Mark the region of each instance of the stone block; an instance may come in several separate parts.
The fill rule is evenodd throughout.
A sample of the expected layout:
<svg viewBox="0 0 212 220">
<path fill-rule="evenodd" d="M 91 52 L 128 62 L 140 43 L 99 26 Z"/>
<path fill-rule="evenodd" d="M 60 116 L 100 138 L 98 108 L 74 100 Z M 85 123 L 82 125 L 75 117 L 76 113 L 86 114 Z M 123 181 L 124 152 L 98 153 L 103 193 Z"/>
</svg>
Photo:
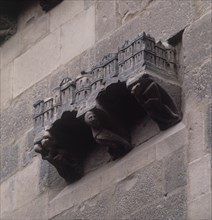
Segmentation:
<svg viewBox="0 0 212 220">
<path fill-rule="evenodd" d="M 151 2 L 151 0 L 135 1 L 137 0 L 126 1 L 118 0 L 117 8 L 118 16 L 117 18 L 121 24 L 123 24 L 127 22 L 132 19 L 147 8 L 147 7 Z"/>
<path fill-rule="evenodd" d="M 1 219 L 15 219 L 13 220 L 22 219 L 20 220 L 30 219 L 35 220 L 33 219 L 46 220 L 48 219 L 48 195 L 47 193 L 40 196 L 36 199 L 30 202 L 23 207 L 20 208 L 15 210 L 9 210 L 9 212 L 3 213 L 1 217 Z"/>
<path fill-rule="evenodd" d="M 16 174 L 15 183 L 15 191 L 14 189 L 15 197 L 15 205 L 16 209 L 22 207 L 22 206 L 27 204 L 38 196 L 39 192 L 39 179 L 40 163 L 40 159 L 37 157 L 36 157 L 31 164 L 20 171 Z"/>
<path fill-rule="evenodd" d="M 15 58 L 14 65 L 13 88 L 13 96 L 14 98 L 49 74 L 60 65 L 58 62 L 60 55 L 60 31 L 56 31 L 43 39 L 33 47 L 29 50 L 16 59 Z"/>
<path fill-rule="evenodd" d="M 77 182 L 67 186 L 66 188 L 53 199 L 50 201 L 49 206 L 49 218 L 51 218 L 66 210 L 67 210 L 75 206 L 77 206 L 81 204 L 85 201 L 96 196 L 100 191 L 100 188 L 101 180 L 100 176 L 95 174 L 96 173 L 89 173 Z"/>
<path fill-rule="evenodd" d="M 90 7 L 95 4 L 96 0 L 84 0 L 84 9 L 86 10 Z"/>
<path fill-rule="evenodd" d="M 76 16 L 70 21 L 61 26 L 61 57 L 60 62 L 64 64 L 80 54 L 84 51 L 92 46 L 95 42 L 95 9 L 92 5 L 89 9 L 80 13 Z"/>
<path fill-rule="evenodd" d="M 47 220 L 48 218 L 48 193 L 47 193 L 40 196 L 36 199 L 30 202 L 23 207 L 17 210 L 14 216 L 14 219 L 32 219 L 32 220 L 36 219 L 43 220 Z"/>
<path fill-rule="evenodd" d="M 32 17 L 30 21 L 26 27 L 20 32 L 22 39 L 23 43 L 23 47 L 25 51 L 30 48 L 34 46 L 35 42 L 36 43 L 43 38 L 49 33 L 49 16 L 48 14 L 44 14 L 44 15 L 37 17 L 39 18 Z"/>
<path fill-rule="evenodd" d="M 205 119 L 206 125 L 206 142 L 207 148 L 209 152 L 211 151 L 211 156 L 212 154 L 212 148 L 211 150 L 212 143 L 212 119 L 211 115 L 212 117 L 212 103 L 210 103 L 207 107 L 206 115 Z M 211 161 L 212 163 L 212 160 Z"/>
<path fill-rule="evenodd" d="M 156 158 L 156 153 L 155 146 L 143 146 L 141 145 L 130 152 L 124 157 L 120 160 L 109 164 L 101 170 L 99 170 L 100 172 L 101 184 L 101 189 L 103 190 L 108 187 L 124 179 L 128 176 L 146 166 L 147 166 L 153 162 Z"/>
<path fill-rule="evenodd" d="M 201 219 L 208 220 L 212 219 L 212 195 L 210 194 L 205 194 L 207 195 L 203 195 L 196 199 L 188 203 L 188 219 L 191 220 L 197 220 Z"/>
<path fill-rule="evenodd" d="M 50 96 L 49 87 L 49 79 L 47 78 L 34 85 L 31 89 L 26 91 L 19 96 L 14 99 L 13 100 L 10 104 L 10 107 L 1 111 L 0 123 L 1 123 L 0 129 L 1 137 L 1 145 L 4 146 L 14 143 L 21 138 L 23 134 L 33 128 L 33 118 L 32 120 L 33 112 L 33 104 L 38 100 Z"/>
<path fill-rule="evenodd" d="M 188 169 L 188 182 L 189 186 L 188 191 L 188 201 L 191 201 L 196 199 L 201 196 L 202 196 L 211 192 L 211 154 L 210 156 L 209 154 L 205 156 L 197 160 L 196 160 L 189 164 Z"/>
<path fill-rule="evenodd" d="M 110 199 L 112 198 L 114 190 L 112 189 L 113 187 L 110 188 L 105 191 L 99 194 L 93 198 L 86 201 L 64 212 L 53 218 L 53 219 L 57 220 L 55 219 L 109 219 L 111 206 Z"/>
<path fill-rule="evenodd" d="M 1 205 L 0 212 L 2 216 L 4 213 L 11 212 L 14 210 L 15 206 L 15 196 L 14 192 L 15 188 L 15 177 L 13 176 L 11 177 L 2 183 L 1 182 L 0 189 L 0 201 Z"/>
<path fill-rule="evenodd" d="M 212 67 L 212 62 L 211 58 L 208 58 L 197 67 L 195 68 L 191 71 L 186 73 L 184 78 L 183 87 L 185 95 L 185 100 L 187 100 L 185 104 L 186 111 L 199 107 L 199 105 L 195 105 L 201 103 L 202 105 L 205 103 L 210 101 L 212 97 L 211 89 L 212 81 L 211 71 Z"/>
<path fill-rule="evenodd" d="M 4 66 L 1 70 L 0 83 L 1 83 L 0 88 L 0 95 L 1 93 L 0 99 L 0 103 L 1 109 L 8 107 L 10 100 L 11 102 L 12 96 L 12 85 L 13 67 L 13 62 L 10 63 Z"/>
<path fill-rule="evenodd" d="M 20 162 L 21 166 L 25 167 L 26 166 L 30 163 L 32 162 L 34 156 L 35 158 L 36 154 L 33 148 L 34 146 L 34 136 L 33 129 L 31 129 L 24 134 L 22 136 L 17 142 L 18 147 L 20 150 Z"/>
<path fill-rule="evenodd" d="M 23 49 L 23 44 L 22 37 L 20 33 L 17 33 L 14 35 L 4 43 L 1 47 L 1 68 L 2 68 L 6 65 L 12 61 L 22 53 Z"/>
<path fill-rule="evenodd" d="M 164 197 L 157 200 L 153 203 L 152 204 L 148 204 L 142 208 L 141 206 L 137 211 L 132 214 L 128 216 L 123 216 L 123 219 L 131 219 L 138 220 L 142 219 L 149 220 L 155 219 L 159 220 L 180 219 L 187 219 L 187 211 L 186 196 L 186 192 L 184 188 L 180 190 L 179 190 L 173 194 L 167 197 Z"/>
<path fill-rule="evenodd" d="M 185 71 L 186 73 L 189 71 L 202 64 L 204 60 L 205 60 L 211 56 L 212 38 L 211 39 L 212 34 L 212 30 L 211 21 L 212 15 L 210 10 L 209 12 L 208 12 L 185 29 L 183 36 L 183 40 L 184 58 Z"/>
<path fill-rule="evenodd" d="M 200 106 L 198 109 L 194 109 L 188 113 L 185 117 L 187 118 L 187 122 L 189 139 L 188 152 L 188 158 L 189 162 L 191 162 L 203 156 L 208 153 L 208 150 L 205 141 L 205 134 L 207 127 L 205 127 L 205 117 L 206 111 L 204 106 Z"/>
<path fill-rule="evenodd" d="M 139 121 L 138 121 L 132 130 L 131 141 L 132 139 L 132 144 L 133 146 L 137 146 L 143 143 L 159 133 L 160 131 L 158 125 L 152 120 L 148 117 L 146 117 L 145 120 Z"/>
<path fill-rule="evenodd" d="M 161 132 L 165 135 L 167 133 L 171 132 L 171 134 L 164 137 L 164 140 L 156 144 L 156 156 L 158 160 L 160 160 L 169 155 L 173 153 L 173 152 L 186 145 L 188 141 L 187 130 L 184 124 L 182 122 L 169 129 L 169 131 L 163 132 L 165 133 Z"/>
<path fill-rule="evenodd" d="M 191 11 L 192 9 L 193 20 L 195 20 L 199 19 L 199 18 L 210 10 L 212 9 L 212 2 L 209 0 L 195 0 L 197 1 L 192 1 L 192 5 L 191 3 L 192 6 Z"/>
<path fill-rule="evenodd" d="M 17 144 L 15 143 L 11 143 L 10 145 L 2 146 L 1 145 L 0 152 L 1 157 L 0 166 L 1 168 L 0 173 L 0 177 L 1 181 L 8 177 L 12 175 L 18 170 L 19 166 L 19 149 Z"/>
<path fill-rule="evenodd" d="M 185 186 L 187 183 L 187 164 L 186 157 L 185 148 L 180 148 L 180 149 L 172 153 L 169 157 L 165 159 L 164 170 L 165 168 L 165 181 L 166 193 L 169 193 L 175 190 L 180 187 Z"/>
<path fill-rule="evenodd" d="M 53 31 L 57 28 L 74 18 L 74 17 L 82 11 L 84 10 L 84 2 L 82 1 L 72 1 L 66 0 L 64 1 L 56 7 L 54 8 L 50 11 L 50 30 Z"/>
<path fill-rule="evenodd" d="M 116 24 L 116 1 L 97 1 L 96 6 L 96 39 L 97 41 L 107 36 L 114 30 L 115 30 L 117 25 Z"/>
<path fill-rule="evenodd" d="M 149 204 L 160 198 L 164 196 L 164 189 L 163 182 L 164 180 L 162 164 L 161 162 L 155 162 L 151 164 L 129 176 L 125 179 L 116 185 L 116 189 L 113 196 L 111 199 L 112 206 L 111 215 L 111 219 L 121 219 L 125 216 L 148 204 Z"/>
</svg>

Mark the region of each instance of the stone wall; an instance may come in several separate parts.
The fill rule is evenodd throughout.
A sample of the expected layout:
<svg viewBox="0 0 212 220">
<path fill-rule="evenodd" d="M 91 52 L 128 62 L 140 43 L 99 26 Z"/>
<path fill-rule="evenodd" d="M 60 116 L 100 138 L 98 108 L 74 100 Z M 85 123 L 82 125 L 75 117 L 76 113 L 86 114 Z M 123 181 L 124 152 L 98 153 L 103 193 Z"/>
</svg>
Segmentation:
<svg viewBox="0 0 212 220">
<path fill-rule="evenodd" d="M 0 177 L 1 219 L 148 219 L 212 219 L 212 201 L 211 118 L 211 109 L 212 29 L 212 4 L 210 0 L 166 1 L 162 0 L 120 1 L 122 0 L 106 1 L 85 0 L 73 1 L 66 0 L 46 14 L 36 3 L 23 12 L 19 20 L 17 33 L 1 46 L 1 92 L 1 144 L 0 148 L 1 164 Z M 33 104 L 38 100 L 50 96 L 53 89 L 67 76 L 74 78 L 83 70 L 89 70 L 102 59 L 104 55 L 113 52 L 127 40 L 134 39 L 137 34 L 144 31 L 159 40 L 166 41 L 184 29 L 181 39 L 176 47 L 179 53 L 179 79 L 182 84 L 182 109 L 184 116 L 182 122 L 166 131 L 160 132 L 156 129 L 153 137 L 143 143 L 137 142 L 135 148 L 122 159 L 107 164 L 87 174 L 76 183 L 69 185 L 58 175 L 54 168 L 33 152 Z M 139 127 L 133 135 L 138 138 L 148 134 L 147 128 L 144 135 Z"/>
</svg>

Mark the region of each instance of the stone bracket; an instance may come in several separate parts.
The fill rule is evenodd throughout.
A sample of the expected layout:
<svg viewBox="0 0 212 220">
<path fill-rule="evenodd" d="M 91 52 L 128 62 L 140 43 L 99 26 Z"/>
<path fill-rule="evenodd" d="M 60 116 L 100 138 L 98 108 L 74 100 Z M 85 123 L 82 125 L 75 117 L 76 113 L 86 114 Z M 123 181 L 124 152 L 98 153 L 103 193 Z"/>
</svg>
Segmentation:
<svg viewBox="0 0 212 220">
<path fill-rule="evenodd" d="M 95 146 L 103 147 L 107 148 L 112 160 L 122 157 L 132 149 L 130 134 L 132 125 L 140 118 L 144 118 L 147 114 L 152 120 L 156 122 L 161 130 L 167 129 L 180 121 L 182 117 L 180 109 L 181 99 L 181 89 L 177 79 L 175 51 L 171 46 L 166 47 L 160 42 L 155 43 L 155 39 L 142 32 L 137 38 L 132 41 L 126 41 L 117 53 L 106 55 L 99 64 L 92 68 L 90 72 L 83 71 L 75 80 L 68 78 L 64 78 L 60 84 L 54 91 L 53 96 L 45 100 L 40 100 L 34 104 L 34 121 L 35 143 L 35 151 L 41 154 L 43 159 L 47 160 L 56 167 L 60 175 L 68 181 L 72 182 L 80 178 L 83 174 L 83 167 L 87 157 Z"/>
</svg>

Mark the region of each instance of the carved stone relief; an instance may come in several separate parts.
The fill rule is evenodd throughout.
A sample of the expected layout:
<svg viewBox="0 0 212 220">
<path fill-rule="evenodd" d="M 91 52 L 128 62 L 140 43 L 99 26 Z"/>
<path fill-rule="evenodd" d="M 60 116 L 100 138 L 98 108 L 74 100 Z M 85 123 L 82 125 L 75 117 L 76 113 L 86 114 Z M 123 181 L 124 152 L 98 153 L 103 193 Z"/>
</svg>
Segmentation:
<svg viewBox="0 0 212 220">
<path fill-rule="evenodd" d="M 116 54 L 110 54 L 104 57 L 101 63 L 97 65 L 89 72 L 84 71 L 74 80 L 67 78 L 63 79 L 59 87 L 54 90 L 53 97 L 39 101 L 34 104 L 34 111 L 35 151 L 41 154 L 42 158 L 48 161 L 55 166 L 61 176 L 69 182 L 73 182 L 83 176 L 84 164 L 91 151 L 97 146 L 101 148 L 106 148 L 112 161 L 125 155 L 133 148 L 130 136 L 131 128 L 138 119 L 148 116 L 157 123 L 161 130 L 167 129 L 180 121 L 182 117 L 180 110 L 180 101 L 175 104 L 175 100 L 180 100 L 180 87 L 177 78 L 175 55 L 175 50 L 171 46 L 166 47 L 160 42 L 156 43 L 154 38 L 142 32 L 134 41 L 126 41 Z M 174 91 L 175 97 L 171 97 L 163 87 L 164 84 L 169 89 Z"/>
</svg>

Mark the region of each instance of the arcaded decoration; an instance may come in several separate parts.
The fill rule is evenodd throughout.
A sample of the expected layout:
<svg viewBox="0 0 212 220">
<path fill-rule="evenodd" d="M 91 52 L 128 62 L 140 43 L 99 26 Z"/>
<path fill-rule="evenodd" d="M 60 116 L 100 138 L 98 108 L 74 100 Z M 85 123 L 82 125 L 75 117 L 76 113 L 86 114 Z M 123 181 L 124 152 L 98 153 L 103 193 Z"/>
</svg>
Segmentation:
<svg viewBox="0 0 212 220">
<path fill-rule="evenodd" d="M 47 160 L 56 167 L 60 175 L 68 181 L 72 182 L 78 179 L 83 175 L 84 165 L 91 152 L 95 147 L 106 148 L 113 161 L 127 154 L 133 147 L 131 143 L 131 135 L 134 124 L 140 119 L 149 116 L 152 120 L 156 122 L 161 130 L 167 129 L 180 121 L 182 117 L 180 109 L 180 86 L 177 79 L 177 69 L 175 49 L 170 46 L 166 46 L 161 42 L 156 43 L 154 38 L 142 32 L 134 41 L 126 41 L 122 47 L 118 49 L 117 53 L 109 54 L 103 58 L 100 63 L 87 72 L 83 71 L 75 80 L 68 78 L 63 79 L 59 86 L 53 92 L 53 96 L 44 100 L 40 100 L 34 104 L 34 111 L 35 151 L 41 154 L 43 159 Z"/>
</svg>

